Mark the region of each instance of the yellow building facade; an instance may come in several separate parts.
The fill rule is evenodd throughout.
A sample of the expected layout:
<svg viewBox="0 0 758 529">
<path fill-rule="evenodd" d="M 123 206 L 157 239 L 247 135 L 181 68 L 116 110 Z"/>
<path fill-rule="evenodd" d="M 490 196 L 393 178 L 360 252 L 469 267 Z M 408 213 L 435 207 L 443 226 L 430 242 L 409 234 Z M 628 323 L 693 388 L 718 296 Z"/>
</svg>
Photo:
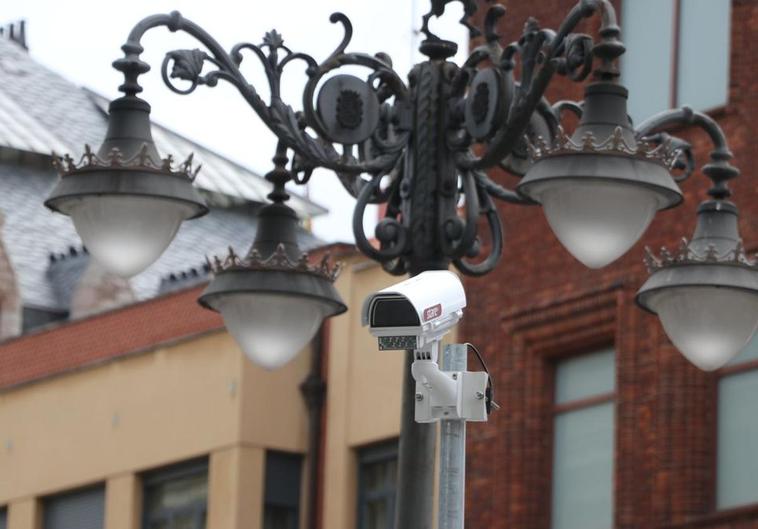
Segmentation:
<svg viewBox="0 0 758 529">
<path fill-rule="evenodd" d="M 186 462 L 200 461 L 208 480 L 201 488 L 207 495 L 206 509 L 198 518 L 209 529 L 267 529 L 264 520 L 268 488 L 278 488 L 275 475 L 266 476 L 267 454 L 301 454 L 302 458 L 299 497 L 299 527 L 305 527 L 304 507 L 309 493 L 307 476 L 308 414 L 299 386 L 309 373 L 312 349 L 304 350 L 290 363 L 277 371 L 265 371 L 252 364 L 218 323 L 211 329 L 167 340 L 152 346 L 67 367 L 65 359 L 58 359 L 61 369 L 19 382 L 7 375 L 0 391 L 0 506 L 6 529 L 50 529 L 52 518 L 68 511 L 54 500 L 69 493 L 95 487 L 103 505 L 103 529 L 132 529 L 181 526 L 151 522 L 146 516 L 146 484 L 156 469 L 179 468 Z M 397 438 L 399 431 L 403 351 L 378 351 L 375 341 L 360 323 L 360 308 L 365 296 L 398 280 L 352 251 L 340 258 L 346 266 L 335 285 L 349 308 L 348 312 L 329 321 L 323 351 L 326 394 L 322 415 L 318 516 L 323 529 L 354 529 L 358 524 L 359 453 L 362 447 Z M 108 313 L 77 322 L 72 322 L 0 345 L 0 371 L 25 367 L 21 354 L 33 362 L 43 342 L 52 358 L 66 354 L 68 336 L 78 336 L 110 325 L 108 318 L 127 317 L 135 311 L 202 310 L 187 306 L 200 290 L 196 288 L 128 307 L 122 315 Z M 104 345 L 115 332 L 92 337 Z M 158 496 L 171 504 L 170 486 Z M 135 329 L 141 333 L 156 317 L 149 316 L 150 320 Z"/>
</svg>

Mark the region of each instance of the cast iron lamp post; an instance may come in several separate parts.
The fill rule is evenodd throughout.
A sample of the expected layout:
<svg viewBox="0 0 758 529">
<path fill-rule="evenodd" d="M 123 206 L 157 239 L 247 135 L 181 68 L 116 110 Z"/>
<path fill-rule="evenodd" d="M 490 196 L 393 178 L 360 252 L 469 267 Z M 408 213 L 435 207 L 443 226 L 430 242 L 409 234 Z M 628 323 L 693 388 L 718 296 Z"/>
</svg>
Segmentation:
<svg viewBox="0 0 758 529">
<path fill-rule="evenodd" d="M 557 30 L 542 29 L 530 18 L 519 40 L 501 48 L 495 27 L 505 8 L 491 4 L 483 18 L 483 33 L 469 24 L 478 2 L 465 0 L 462 23 L 483 40 L 461 67 L 449 61 L 457 46 L 430 33 L 426 24 L 452 0 L 432 0 L 432 10 L 424 18 L 421 52 L 428 58 L 413 68 L 406 84 L 387 55 L 346 52 L 353 31 L 348 18 L 338 12 L 330 18 L 344 29 L 344 40 L 324 62 L 290 50 L 276 31 L 267 32 L 261 45 L 241 43 L 227 52 L 208 33 L 176 12 L 148 17 L 135 26 L 113 67 L 124 73 L 123 96 L 111 102 L 108 134 L 97 154 L 87 148 L 80 163 L 68 157 L 58 161 L 62 179 L 45 204 L 71 217 L 92 255 L 114 271 L 128 277 L 147 267 L 165 249 L 182 221 L 204 214 L 208 209 L 191 185 L 195 172 L 191 159 L 178 167 L 157 153 L 150 133 L 148 104 L 139 97 L 138 77 L 151 68 L 140 59 L 143 33 L 158 26 L 191 34 L 205 49 L 169 51 L 161 67 L 164 82 L 180 95 L 225 81 L 233 85 L 279 140 L 273 171 L 266 176 L 274 185 L 270 205 L 263 207 L 255 243 L 245 258 L 233 253 L 212 263 L 215 275 L 199 302 L 221 313 L 229 330 L 252 359 L 270 369 L 286 363 L 313 335 L 323 319 L 346 310 L 332 285 L 336 273 L 325 264 L 312 267 L 302 255 L 294 235 L 296 216 L 286 204 L 286 182 L 307 183 L 315 167 L 330 168 L 356 200 L 353 227 L 357 247 L 391 274 L 413 274 L 454 265 L 461 273 L 480 277 L 495 268 L 503 247 L 502 229 L 493 198 L 520 205 L 542 204 L 552 229 L 568 251 L 590 268 L 603 267 L 625 253 L 645 231 L 656 211 L 677 205 L 683 198 L 677 183 L 695 169 L 690 145 L 663 132 L 666 126 L 683 123 L 701 126 L 716 146 L 703 172 L 714 181 L 709 200 L 700 205 L 696 234 L 678 253 L 647 258 L 652 274 L 636 298 L 643 308 L 658 313 L 670 338 L 692 362 L 708 370 L 724 364 L 746 344 L 758 323 L 758 269 L 745 256 L 737 230 L 737 212 L 725 182 L 738 174 L 719 126 L 706 116 L 684 108 L 663 113 L 634 128 L 626 112 L 627 91 L 618 81 L 617 61 L 624 51 L 614 10 L 608 0 L 579 0 Z M 431 527 L 434 428 L 413 422 L 413 387 L 406 361 L 399 463 L 397 529 L 423 529 Z M 307 75 L 300 112 L 285 104 L 279 95 L 282 71 L 294 62 L 304 65 Z M 543 95 L 552 77 L 559 74 L 579 83 L 592 74 L 582 102 L 549 103 Z M 266 102 L 239 70 L 247 54 L 260 61 L 268 79 L 271 97 Z M 364 232 L 361 220 L 368 203 L 386 203 L 386 213 L 375 229 L 376 247 Z M 491 181 L 484 171 L 497 166 L 524 177 L 514 191 Z M 581 20 L 596 14 L 601 16 L 600 41 L 573 31 Z M 570 137 L 559 127 L 563 111 L 574 112 L 581 120 Z M 367 78 L 337 73 L 342 66 L 365 67 Z M 489 251 L 483 256 L 479 224 L 488 232 Z M 190 83 L 182 89 L 173 84 L 174 77 Z M 513 73 L 520 62 L 519 80 Z M 670 170 L 682 171 L 675 180 Z"/>
</svg>

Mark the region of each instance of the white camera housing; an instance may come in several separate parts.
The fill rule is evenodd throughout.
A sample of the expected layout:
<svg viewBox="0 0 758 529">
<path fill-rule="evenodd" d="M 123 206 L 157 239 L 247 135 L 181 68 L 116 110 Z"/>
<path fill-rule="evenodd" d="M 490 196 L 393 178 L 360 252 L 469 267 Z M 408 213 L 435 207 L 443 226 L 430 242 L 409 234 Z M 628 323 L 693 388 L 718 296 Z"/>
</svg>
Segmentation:
<svg viewBox="0 0 758 529">
<path fill-rule="evenodd" d="M 441 340 L 462 317 L 466 302 L 465 292 L 458 276 L 448 271 L 428 271 L 368 296 L 364 302 L 362 310 L 362 324 L 369 327 L 370 333 L 378 338 L 379 350 L 410 349 L 414 350 L 414 361 L 410 371 L 416 383 L 415 421 L 422 423 L 434 422 L 441 419 L 450 420 L 487 421 L 485 396 L 489 378 L 487 374 L 462 371 L 448 372 L 439 370 L 438 359 Z"/>
<path fill-rule="evenodd" d="M 438 341 L 461 319 L 466 303 L 465 291 L 459 277 L 450 271 L 428 271 L 368 296 L 364 302 L 362 310 L 362 324 L 369 327 L 370 333 L 378 338 L 379 350 L 406 349 L 424 349 L 431 343 Z"/>
</svg>

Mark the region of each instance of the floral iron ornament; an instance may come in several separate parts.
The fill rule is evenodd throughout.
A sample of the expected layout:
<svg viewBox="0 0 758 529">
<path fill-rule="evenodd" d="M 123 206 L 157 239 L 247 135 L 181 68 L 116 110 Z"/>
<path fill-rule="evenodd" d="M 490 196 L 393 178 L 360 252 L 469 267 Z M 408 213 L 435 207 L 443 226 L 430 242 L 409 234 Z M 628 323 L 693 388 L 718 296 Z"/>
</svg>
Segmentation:
<svg viewBox="0 0 758 529">
<path fill-rule="evenodd" d="M 240 257 L 230 246 L 225 257 L 221 258 L 214 256 L 213 260 L 206 258 L 208 269 L 216 275 L 225 271 L 237 269 L 258 270 L 272 270 L 304 273 L 317 275 L 331 282 L 336 280 L 342 268 L 342 263 L 330 264 L 330 254 L 325 254 L 318 265 L 311 264 L 307 253 L 302 253 L 299 259 L 293 261 L 288 254 L 284 245 L 278 244 L 273 254 L 264 258 L 256 248 L 252 248 L 245 257 Z"/>
<path fill-rule="evenodd" d="M 741 241 L 736 241 L 733 248 L 727 250 L 722 253 L 715 244 L 710 243 L 702 253 L 692 247 L 690 241 L 683 237 L 676 251 L 672 253 L 665 246 L 660 249 L 660 256 L 656 256 L 650 248 L 646 246 L 644 260 L 647 270 L 651 274 L 668 267 L 678 265 L 715 264 L 728 264 L 744 266 L 758 271 L 758 263 L 755 258 L 748 257 Z"/>
<path fill-rule="evenodd" d="M 603 141 L 597 141 L 592 132 L 588 132 L 584 135 L 579 143 L 574 142 L 559 125 L 554 143 L 548 144 L 540 135 L 534 143 L 528 142 L 530 159 L 536 161 L 548 156 L 563 154 L 582 153 L 604 153 L 635 156 L 649 160 L 654 160 L 666 168 L 673 168 L 679 157 L 679 153 L 671 148 L 672 142 L 670 138 L 659 144 L 651 142 L 640 142 L 633 146 L 628 145 L 620 127 L 616 127 L 611 136 Z"/>
<path fill-rule="evenodd" d="M 158 160 L 153 159 L 147 144 L 143 144 L 137 153 L 130 158 L 125 159 L 120 150 L 114 147 L 103 159 L 91 150 L 90 145 L 85 144 L 84 152 L 78 162 L 67 154 L 59 156 L 53 152 L 53 164 L 62 178 L 80 172 L 95 171 L 106 167 L 142 171 L 164 172 L 169 175 L 184 178 L 191 182 L 195 180 L 201 168 L 201 164 L 193 165 L 194 154 L 190 154 L 184 162 L 176 164 L 170 153 L 166 158 Z"/>
</svg>

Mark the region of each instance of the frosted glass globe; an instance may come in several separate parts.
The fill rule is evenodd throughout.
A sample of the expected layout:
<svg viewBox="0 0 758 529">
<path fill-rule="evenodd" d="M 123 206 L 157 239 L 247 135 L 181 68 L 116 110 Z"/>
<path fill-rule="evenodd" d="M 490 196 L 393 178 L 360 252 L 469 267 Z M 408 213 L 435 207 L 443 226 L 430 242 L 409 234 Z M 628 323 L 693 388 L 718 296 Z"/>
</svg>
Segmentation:
<svg viewBox="0 0 758 529">
<path fill-rule="evenodd" d="M 103 196 L 88 196 L 71 200 L 66 204 L 65 213 L 70 215 L 77 231 L 91 255 L 109 271 L 126 279 L 142 271 L 158 259 L 171 242 L 183 220 L 191 216 L 195 210 L 191 205 L 178 201 L 128 195 L 107 195 Z"/>
<path fill-rule="evenodd" d="M 573 256 L 590 268 L 600 268 L 614 261 L 630 249 L 645 231 L 659 207 L 659 195 L 649 188 L 610 181 L 560 179 L 542 183 L 535 187 L 533 195 L 543 206 L 548 222 L 559 240 Z"/>
<path fill-rule="evenodd" d="M 251 361 L 265 369 L 272 370 L 280 367 L 292 360 L 313 337 L 329 311 L 328 305 L 310 298 L 271 294 L 241 293 L 221 296 L 214 304 L 214 308 L 220 312 L 227 328 L 243 351 Z"/>
<path fill-rule="evenodd" d="M 743 349 L 750 340 L 758 323 L 758 295 L 750 292 L 736 289 L 705 286 L 666 288 L 657 293 L 651 293 L 649 307 L 658 313 L 666 333 L 673 343 L 685 357 L 702 370 L 711 371 L 724 366 Z"/>
</svg>

